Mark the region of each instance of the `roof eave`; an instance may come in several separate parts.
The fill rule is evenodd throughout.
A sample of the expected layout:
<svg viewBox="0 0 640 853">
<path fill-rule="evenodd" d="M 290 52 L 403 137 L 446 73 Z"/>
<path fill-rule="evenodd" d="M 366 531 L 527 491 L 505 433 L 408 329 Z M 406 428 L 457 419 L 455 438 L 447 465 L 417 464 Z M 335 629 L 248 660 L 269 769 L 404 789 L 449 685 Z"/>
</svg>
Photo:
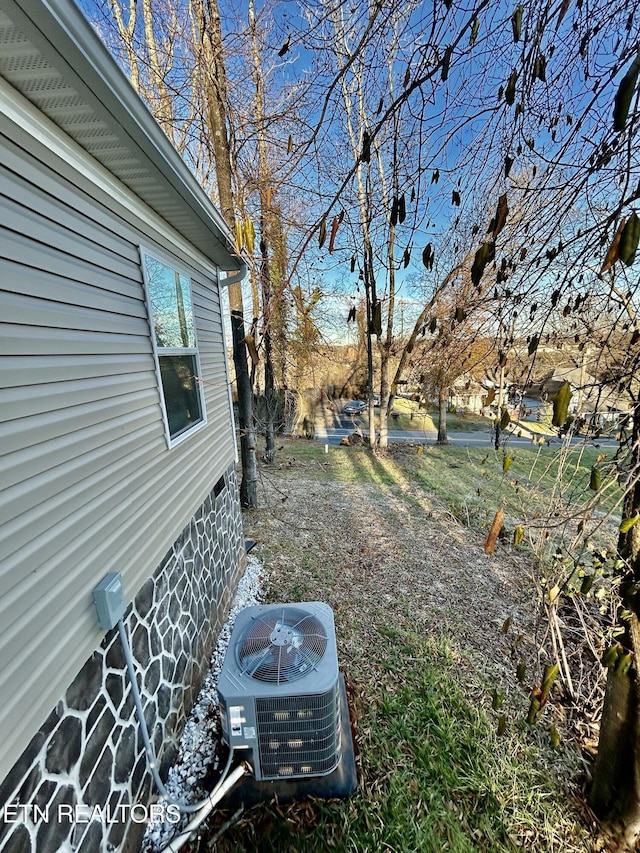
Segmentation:
<svg viewBox="0 0 640 853">
<path fill-rule="evenodd" d="M 193 216 L 194 229 L 191 233 L 177 229 L 220 269 L 243 270 L 245 266 L 235 249 L 230 231 L 223 217 L 211 202 L 191 172 L 82 12 L 72 0 L 55 0 L 55 4 L 46 0 L 2 0 L 2 5 L 21 21 L 48 61 L 68 78 L 103 118 L 123 130 L 127 139 L 151 174 L 157 175 L 175 198 L 176 204 L 188 209 L 189 217 Z M 151 208 L 153 203 L 134 189 Z"/>
</svg>

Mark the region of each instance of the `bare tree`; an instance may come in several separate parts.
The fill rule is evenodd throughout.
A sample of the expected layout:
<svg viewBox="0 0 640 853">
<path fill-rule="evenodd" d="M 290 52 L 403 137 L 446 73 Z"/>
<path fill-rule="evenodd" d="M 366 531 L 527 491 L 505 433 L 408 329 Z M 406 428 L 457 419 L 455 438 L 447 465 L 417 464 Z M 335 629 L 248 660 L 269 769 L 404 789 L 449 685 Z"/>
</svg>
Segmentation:
<svg viewBox="0 0 640 853">
<path fill-rule="evenodd" d="M 225 56 L 217 0 L 193 0 L 194 17 L 197 23 L 200 55 L 199 64 L 203 74 L 204 94 L 207 110 L 207 127 L 211 138 L 214 155 L 219 204 L 223 215 L 230 229 L 235 229 L 235 213 L 232 185 L 232 164 L 228 133 L 228 118 L 227 111 L 228 93 L 224 60 Z M 240 490 L 241 504 L 246 507 L 257 507 L 257 496 L 256 440 L 253 418 L 253 398 L 248 369 L 242 286 L 240 281 L 229 286 L 233 351 L 236 381 L 242 465 L 242 478 Z"/>
<path fill-rule="evenodd" d="M 233 166 L 229 135 L 228 90 L 220 16 L 216 0 L 191 0 L 180 5 L 168 0 L 160 9 L 147 0 L 140 4 L 130 0 L 127 6 L 117 0 L 108 0 L 115 23 L 119 45 L 132 81 L 175 146 L 207 183 L 214 165 L 216 195 L 222 214 L 232 233 L 235 229 L 235 208 L 233 194 Z M 234 362 L 238 401 L 238 413 L 242 462 L 241 504 L 248 507 L 257 505 L 256 453 L 251 390 L 247 361 L 242 284 L 238 282 L 229 286 Z"/>
</svg>

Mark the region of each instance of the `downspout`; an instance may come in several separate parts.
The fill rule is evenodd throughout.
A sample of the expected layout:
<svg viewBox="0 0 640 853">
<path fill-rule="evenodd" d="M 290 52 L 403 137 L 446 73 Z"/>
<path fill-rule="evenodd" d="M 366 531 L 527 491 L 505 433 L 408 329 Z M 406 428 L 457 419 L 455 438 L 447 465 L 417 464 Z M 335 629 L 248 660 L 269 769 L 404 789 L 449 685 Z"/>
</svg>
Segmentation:
<svg viewBox="0 0 640 853">
<path fill-rule="evenodd" d="M 234 415 L 230 373 L 229 372 L 229 361 L 226 355 L 229 350 L 229 346 L 225 327 L 224 318 L 222 322 L 223 343 L 225 355 L 225 370 L 227 381 L 228 402 L 234 446 L 234 454 L 235 464 L 237 465 L 240 458 L 236 430 L 234 426 Z M 239 259 L 241 266 L 239 270 L 233 274 L 227 273 L 224 279 L 220 278 L 220 270 L 218 270 L 217 280 L 219 292 L 222 287 L 228 287 L 243 280 L 247 274 L 247 265 L 241 257 Z"/>
</svg>

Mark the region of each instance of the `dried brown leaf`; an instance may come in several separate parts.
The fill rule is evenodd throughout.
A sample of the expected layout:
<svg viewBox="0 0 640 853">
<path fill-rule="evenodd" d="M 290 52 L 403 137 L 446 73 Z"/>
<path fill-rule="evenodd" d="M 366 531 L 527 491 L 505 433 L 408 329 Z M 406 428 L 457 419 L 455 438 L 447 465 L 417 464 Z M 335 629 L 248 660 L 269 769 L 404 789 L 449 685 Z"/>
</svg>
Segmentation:
<svg viewBox="0 0 640 853">
<path fill-rule="evenodd" d="M 496 513 L 490 528 L 484 547 L 484 552 L 487 554 L 493 554 L 496 546 L 499 534 L 503 526 L 505 513 L 504 512 L 504 508 L 501 507 Z"/>
</svg>

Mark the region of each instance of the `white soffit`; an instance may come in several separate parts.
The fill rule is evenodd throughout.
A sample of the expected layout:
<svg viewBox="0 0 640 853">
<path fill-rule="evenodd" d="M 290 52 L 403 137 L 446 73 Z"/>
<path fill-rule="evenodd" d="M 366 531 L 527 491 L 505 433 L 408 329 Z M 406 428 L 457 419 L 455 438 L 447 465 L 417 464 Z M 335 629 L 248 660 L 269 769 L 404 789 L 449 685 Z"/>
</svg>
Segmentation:
<svg viewBox="0 0 640 853">
<path fill-rule="evenodd" d="M 149 111 L 73 0 L 0 0 L 0 74 L 18 91 L 196 247 L 216 266 L 223 270 L 243 270 L 244 264 L 235 251 L 232 238 L 221 215 L 210 201 Z"/>
</svg>

